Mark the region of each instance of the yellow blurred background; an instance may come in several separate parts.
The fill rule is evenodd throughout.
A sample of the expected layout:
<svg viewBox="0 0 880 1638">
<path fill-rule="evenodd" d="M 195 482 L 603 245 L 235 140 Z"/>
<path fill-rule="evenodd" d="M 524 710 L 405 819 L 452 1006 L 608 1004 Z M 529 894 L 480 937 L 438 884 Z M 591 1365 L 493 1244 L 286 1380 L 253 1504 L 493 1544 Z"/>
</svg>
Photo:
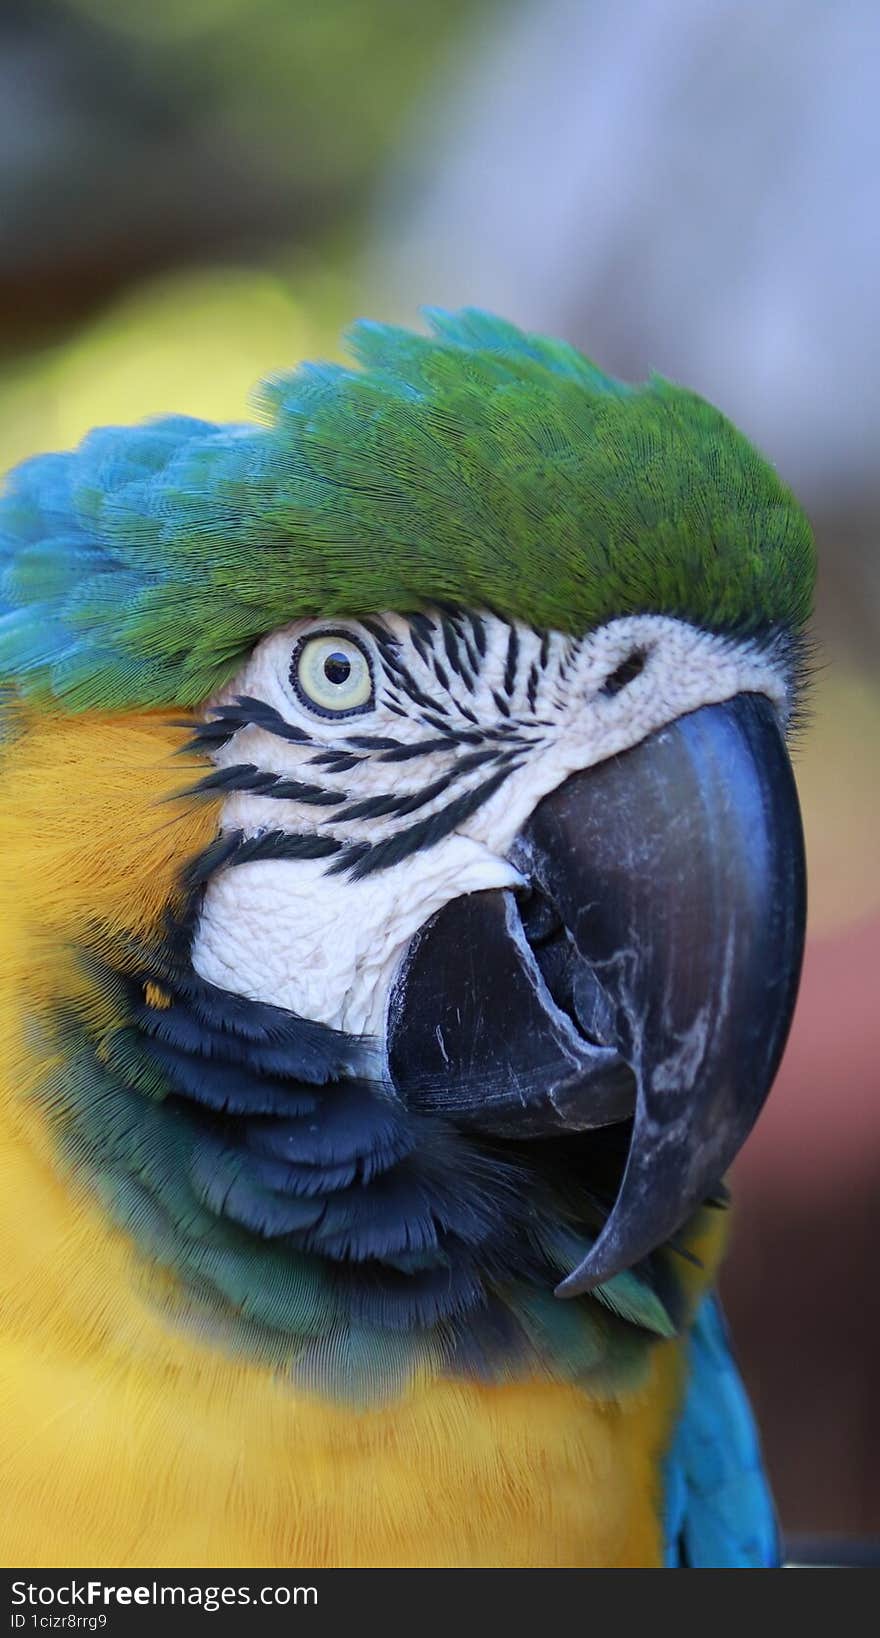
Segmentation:
<svg viewBox="0 0 880 1638">
<path fill-rule="evenodd" d="M 880 331 L 874 311 L 880 271 L 880 139 L 877 116 L 880 10 L 865 0 L 489 0 L 103 0 L 6 0 L 0 19 L 0 468 L 38 450 L 70 447 L 93 425 L 173 411 L 230 420 L 245 418 L 256 380 L 305 356 L 340 356 L 339 330 L 357 314 L 412 321 L 420 303 L 476 303 L 578 343 L 609 370 L 637 379 L 654 367 L 708 394 L 764 448 L 809 507 L 821 545 L 815 681 L 796 757 L 810 859 L 810 939 L 799 1015 L 780 1081 L 737 1169 L 735 1236 L 725 1295 L 788 1533 L 880 1537 L 880 1329 L 873 1244 L 880 1233 L 880 848 L 880 666 Z"/>
</svg>

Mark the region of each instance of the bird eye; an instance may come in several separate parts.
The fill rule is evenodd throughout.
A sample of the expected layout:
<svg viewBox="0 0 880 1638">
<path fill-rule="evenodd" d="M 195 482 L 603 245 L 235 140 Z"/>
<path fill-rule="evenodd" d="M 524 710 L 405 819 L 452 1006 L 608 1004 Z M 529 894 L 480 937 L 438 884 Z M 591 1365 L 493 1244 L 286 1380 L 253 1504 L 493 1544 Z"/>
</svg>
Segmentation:
<svg viewBox="0 0 880 1638">
<path fill-rule="evenodd" d="M 367 653 L 350 634 L 338 632 L 325 632 L 319 635 L 303 638 L 297 645 L 292 658 L 290 675 L 294 690 L 304 705 L 324 716 L 344 716 L 369 709 L 373 702 L 374 694 L 372 671 Z"/>
</svg>

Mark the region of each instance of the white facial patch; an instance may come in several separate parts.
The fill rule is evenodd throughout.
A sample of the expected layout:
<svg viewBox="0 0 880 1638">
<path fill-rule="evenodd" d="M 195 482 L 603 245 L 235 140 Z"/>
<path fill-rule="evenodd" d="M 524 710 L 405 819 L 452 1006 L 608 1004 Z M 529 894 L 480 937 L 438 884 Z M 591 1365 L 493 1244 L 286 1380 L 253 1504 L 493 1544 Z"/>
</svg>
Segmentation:
<svg viewBox="0 0 880 1638">
<path fill-rule="evenodd" d="M 297 621 L 258 644 L 245 667 L 207 710 L 227 710 L 231 735 L 211 758 L 231 786 L 221 811 L 221 831 L 248 839 L 266 856 L 221 867 L 207 885 L 192 953 L 195 970 L 219 987 L 358 1035 L 380 1033 L 394 973 L 414 933 L 442 905 L 464 893 L 518 884 L 520 879 L 507 858 L 512 842 L 542 797 L 570 776 L 629 748 L 686 712 L 751 691 L 771 698 L 784 725 L 792 708 L 785 661 L 758 645 L 712 635 L 670 617 L 641 616 L 615 620 L 582 639 L 544 633 L 492 616 L 432 614 L 409 621 L 393 614 L 371 621 Z M 320 709 L 312 709 L 297 680 L 294 658 L 304 639 L 327 632 L 341 638 L 329 675 L 341 677 L 352 638 L 367 657 L 374 686 L 367 705 L 337 717 L 326 714 L 332 691 L 322 686 Z"/>
</svg>

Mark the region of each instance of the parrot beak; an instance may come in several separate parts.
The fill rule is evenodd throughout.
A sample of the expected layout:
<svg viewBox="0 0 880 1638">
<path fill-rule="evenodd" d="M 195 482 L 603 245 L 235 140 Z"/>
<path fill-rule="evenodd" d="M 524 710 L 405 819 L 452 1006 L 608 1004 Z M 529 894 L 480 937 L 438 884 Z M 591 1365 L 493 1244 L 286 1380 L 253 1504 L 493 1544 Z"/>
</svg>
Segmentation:
<svg viewBox="0 0 880 1638">
<path fill-rule="evenodd" d="M 558 1296 L 576 1297 L 630 1267 L 671 1238 L 704 1199 L 711 1196 L 748 1135 L 772 1085 L 790 1026 L 799 980 L 805 930 L 805 878 L 803 837 L 794 780 L 775 710 L 763 696 L 744 694 L 683 716 L 626 752 L 573 776 L 540 802 L 514 845 L 510 857 L 530 885 L 526 896 L 494 891 L 465 896 L 442 909 L 414 939 L 392 995 L 388 1032 L 389 1072 L 408 1103 L 493 1135 L 514 1138 L 557 1134 L 632 1121 L 628 1153 L 614 1204 L 588 1255 L 557 1288 Z"/>
</svg>

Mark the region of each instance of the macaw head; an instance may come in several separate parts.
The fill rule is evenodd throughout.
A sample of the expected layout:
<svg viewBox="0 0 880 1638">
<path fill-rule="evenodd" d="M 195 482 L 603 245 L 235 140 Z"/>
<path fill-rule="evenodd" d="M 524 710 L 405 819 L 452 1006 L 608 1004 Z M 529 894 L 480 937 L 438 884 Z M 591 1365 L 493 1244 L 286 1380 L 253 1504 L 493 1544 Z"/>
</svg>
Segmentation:
<svg viewBox="0 0 880 1638">
<path fill-rule="evenodd" d="M 308 365 L 263 387 L 264 426 L 222 427 L 179 418 L 92 433 L 76 454 L 36 458 L 14 474 L 3 504 L 7 604 L 0 661 L 15 690 L 8 765 L 42 735 L 93 725 L 59 823 L 68 889 L 96 827 L 112 824 L 79 902 L 76 970 L 44 1006 L 47 1096 L 67 1155 L 97 1177 L 113 1212 L 187 1288 L 316 1357 L 368 1333 L 419 1339 L 448 1365 L 525 1350 L 587 1357 L 600 1324 L 664 1333 L 675 1326 L 674 1268 L 688 1230 L 751 1129 L 774 1078 L 794 1007 L 804 935 L 804 846 L 785 738 L 795 710 L 815 566 L 809 527 L 789 491 L 734 427 L 700 397 L 655 377 L 636 389 L 607 377 L 576 351 L 472 312 L 428 315 L 430 338 L 362 322 L 350 339 L 360 369 Z M 554 1287 L 590 1341 L 547 1344 Z"/>
</svg>

